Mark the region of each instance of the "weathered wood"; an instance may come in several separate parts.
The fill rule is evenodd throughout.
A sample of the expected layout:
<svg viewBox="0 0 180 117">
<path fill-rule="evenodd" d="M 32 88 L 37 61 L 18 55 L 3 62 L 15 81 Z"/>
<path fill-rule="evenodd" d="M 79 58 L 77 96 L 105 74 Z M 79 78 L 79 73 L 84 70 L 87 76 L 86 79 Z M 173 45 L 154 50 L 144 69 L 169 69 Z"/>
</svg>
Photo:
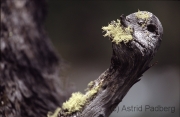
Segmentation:
<svg viewBox="0 0 180 117">
<path fill-rule="evenodd" d="M 133 33 L 133 41 L 130 42 L 126 44 L 123 43 L 119 44 L 112 43 L 113 53 L 110 68 L 103 73 L 96 81 L 96 82 L 100 81 L 104 82 L 101 90 L 97 95 L 94 100 L 91 101 L 89 105 L 85 107 L 81 114 L 83 117 L 87 117 L 91 115 L 93 115 L 93 117 L 108 117 L 111 113 L 122 100 L 123 98 L 129 90 L 135 83 L 139 81 L 142 75 L 150 66 L 149 67 L 150 62 L 153 58 L 160 44 L 162 36 L 163 30 L 161 24 L 157 18 L 153 15 L 151 14 L 149 21 L 147 21 L 145 26 L 143 27 L 137 23 L 141 20 L 137 18 L 135 14 L 130 14 L 132 15 L 127 16 L 125 21 L 124 21 L 128 27 L 129 26 L 133 27 L 134 32 Z M 156 27 L 152 30 L 148 29 L 149 28 L 147 27 L 151 25 Z"/>
<path fill-rule="evenodd" d="M 58 117 L 108 117 L 122 100 L 132 86 L 140 80 L 140 78 L 145 71 L 151 67 L 150 63 L 158 49 L 160 45 L 162 38 L 163 30 L 162 26 L 160 22 L 156 16 L 149 12 L 140 12 L 131 14 L 126 17 L 122 16 L 120 17 L 121 23 L 121 27 L 125 28 L 127 27 L 131 27 L 133 31 L 132 30 L 132 35 L 133 39 L 127 43 L 122 42 L 118 44 L 114 42 L 112 44 L 113 54 L 111 60 L 111 65 L 97 80 L 93 81 L 92 85 L 88 88 L 89 91 L 98 86 L 100 87 L 96 95 L 90 98 L 82 107 L 79 111 L 70 113 L 68 109 L 63 109 L 59 113 Z M 144 14 L 148 14 L 147 19 L 146 17 L 138 16 L 138 13 Z M 112 38 L 109 40 L 113 40 Z"/>
<path fill-rule="evenodd" d="M 1 0 L 1 37 L 0 50 L 1 54 L 0 61 L 0 117 L 45 117 L 48 111 L 51 111 L 62 104 L 68 96 L 68 92 L 63 91 L 62 83 L 59 77 L 59 65 L 61 62 L 59 58 L 56 54 L 42 26 L 46 13 L 46 5 L 44 0 Z M 129 26 L 134 30 L 131 33 L 133 40 L 128 41 L 128 43 L 120 42 L 122 43 L 117 43 L 113 42 L 112 45 L 113 53 L 110 66 L 98 79 L 94 81 L 88 87 L 88 91 L 86 92 L 96 89 L 88 99 L 87 97 L 87 101 L 80 110 L 74 112 L 70 112 L 66 109 L 61 109 L 56 116 L 72 117 L 108 117 L 111 113 L 122 100 L 131 87 L 140 80 L 140 78 L 145 71 L 150 68 L 150 63 L 158 49 L 161 41 L 163 30 L 161 24 L 156 16 L 150 13 L 150 17 L 147 19 L 138 18 L 136 14 L 132 14 L 126 17 L 122 16 L 120 18 L 122 27 L 125 28 Z"/>
<path fill-rule="evenodd" d="M 46 117 L 48 111 L 53 110 L 58 106 L 62 104 L 68 96 L 69 91 L 64 91 L 61 79 L 59 74 L 60 70 L 60 64 L 61 62 L 59 58 L 56 54 L 50 42 L 48 37 L 45 32 L 43 27 L 43 23 L 46 15 L 46 4 L 45 0 L 1 0 L 1 17 L 0 24 L 1 22 L 0 49 L 0 117 Z"/>
</svg>

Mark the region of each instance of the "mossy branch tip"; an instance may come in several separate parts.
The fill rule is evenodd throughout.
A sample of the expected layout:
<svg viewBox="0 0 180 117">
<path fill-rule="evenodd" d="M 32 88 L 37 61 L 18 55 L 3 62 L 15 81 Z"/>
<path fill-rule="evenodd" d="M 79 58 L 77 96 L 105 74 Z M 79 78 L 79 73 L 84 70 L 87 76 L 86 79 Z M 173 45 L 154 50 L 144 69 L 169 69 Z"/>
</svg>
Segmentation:
<svg viewBox="0 0 180 117">
<path fill-rule="evenodd" d="M 121 42 L 122 42 L 126 43 L 133 39 L 132 34 L 130 34 L 134 31 L 130 28 L 132 27 L 127 26 L 129 27 L 125 27 L 121 24 L 120 19 L 117 19 L 117 21 L 113 21 L 109 24 L 107 25 L 109 26 L 104 26 L 103 25 L 102 30 L 106 32 L 107 33 L 102 36 L 107 37 L 108 37 L 112 39 L 112 42 L 116 42 L 114 43 L 118 44 Z"/>
</svg>

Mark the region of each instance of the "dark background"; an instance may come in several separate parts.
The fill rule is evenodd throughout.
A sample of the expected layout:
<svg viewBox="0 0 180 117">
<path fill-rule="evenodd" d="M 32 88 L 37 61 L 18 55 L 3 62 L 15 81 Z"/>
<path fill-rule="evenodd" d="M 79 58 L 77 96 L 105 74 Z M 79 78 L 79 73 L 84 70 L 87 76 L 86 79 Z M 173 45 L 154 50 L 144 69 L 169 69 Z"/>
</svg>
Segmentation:
<svg viewBox="0 0 180 117">
<path fill-rule="evenodd" d="M 130 1 L 126 2 L 114 1 L 91 1 L 87 2 L 79 1 L 70 1 L 48 0 L 48 15 L 45 23 L 45 27 L 55 47 L 60 54 L 63 59 L 67 62 L 70 67 L 67 78 L 72 82 L 73 82 L 76 89 L 82 92 L 86 87 L 87 83 L 96 78 L 105 70 L 109 67 L 110 63 L 111 53 L 111 43 L 108 39 L 103 37 L 102 26 L 105 26 L 113 20 L 118 19 L 121 14 L 129 15 L 130 14 L 138 11 L 138 9 L 142 11 L 147 11 L 151 12 L 157 16 L 161 22 L 163 26 L 164 30 L 163 40 L 160 48 L 153 61 L 158 61 L 158 64 L 145 73 L 141 81 L 136 84 L 132 88 L 125 97 L 122 102 L 118 107 L 120 112 L 113 112 L 112 117 L 130 117 L 143 116 L 150 117 L 154 116 L 161 117 L 179 117 L 179 95 L 180 63 L 180 2 L 176 1 L 166 2 L 162 1 L 144 2 L 134 2 Z M 167 106 L 176 107 L 176 113 L 166 112 L 146 112 L 144 111 L 140 112 L 136 111 L 132 112 L 121 112 L 122 105 L 131 106 L 150 105 L 150 104 L 154 106 L 161 105 L 162 107 Z"/>
</svg>

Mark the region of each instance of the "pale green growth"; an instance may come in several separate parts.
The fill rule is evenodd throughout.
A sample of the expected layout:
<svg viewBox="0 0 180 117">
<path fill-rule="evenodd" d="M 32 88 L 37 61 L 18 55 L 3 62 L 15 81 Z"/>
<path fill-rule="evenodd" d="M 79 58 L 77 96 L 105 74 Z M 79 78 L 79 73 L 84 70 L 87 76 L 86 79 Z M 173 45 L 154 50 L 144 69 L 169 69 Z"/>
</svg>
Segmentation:
<svg viewBox="0 0 180 117">
<path fill-rule="evenodd" d="M 88 84 L 88 87 L 92 87 L 94 84 L 93 80 L 92 82 L 91 80 Z"/>
<path fill-rule="evenodd" d="M 90 90 L 86 92 L 85 97 L 86 95 L 87 99 L 89 99 L 95 95 L 96 94 L 97 94 L 102 84 L 103 83 L 101 83 L 94 87 L 93 88 L 94 84 L 95 86 L 95 82 L 93 81 L 91 81 L 88 85 L 93 87 L 91 90 L 90 88 Z"/>
<path fill-rule="evenodd" d="M 150 18 L 150 14 L 147 12 L 143 12 L 139 10 L 137 11 L 139 12 L 135 13 L 135 14 L 138 19 L 143 19 L 144 20 L 144 24 L 143 22 L 142 27 L 144 27 L 147 23 L 148 19 Z"/>
<path fill-rule="evenodd" d="M 65 113 L 70 114 L 77 111 L 80 111 L 88 101 L 88 99 L 91 99 L 99 90 L 101 85 L 99 83 L 99 85 L 86 92 L 86 93 L 85 95 L 79 92 L 77 92 L 73 93 L 69 100 L 64 103 L 63 103 L 62 108 L 63 110 L 67 110 L 69 111 Z M 93 82 L 92 81 L 88 84 L 91 85 L 92 85 Z"/>
<path fill-rule="evenodd" d="M 79 92 L 74 92 L 76 93 L 73 93 L 69 100 L 64 103 L 63 103 L 62 107 L 64 110 L 68 110 L 68 114 L 69 113 L 75 112 L 81 109 L 82 107 L 86 102 L 86 96 L 83 96 L 85 95 Z"/>
<path fill-rule="evenodd" d="M 85 90 L 85 91 L 89 91 L 94 85 L 94 81 L 90 81 L 88 84 L 86 89 Z"/>
<path fill-rule="evenodd" d="M 55 111 L 54 113 L 50 112 L 49 111 L 47 117 L 58 117 L 58 115 L 61 110 L 62 109 L 58 107 Z"/>
<path fill-rule="evenodd" d="M 98 91 L 100 86 L 98 86 L 88 91 L 85 95 L 89 98 L 95 95 Z"/>
<path fill-rule="evenodd" d="M 126 43 L 133 39 L 132 34 L 131 36 L 132 31 L 133 30 L 129 27 L 126 28 L 122 26 L 119 19 L 118 18 L 116 23 L 116 21 L 113 21 L 113 23 L 111 23 L 107 26 L 102 27 L 103 31 L 106 31 L 106 34 L 102 36 L 106 37 L 107 36 L 111 38 L 113 43 L 114 42 L 117 44 L 123 41 L 125 43 Z"/>
<path fill-rule="evenodd" d="M 148 20 L 150 16 L 148 12 L 143 12 L 139 10 L 137 11 L 139 12 L 135 13 L 135 14 L 138 19 Z"/>
</svg>

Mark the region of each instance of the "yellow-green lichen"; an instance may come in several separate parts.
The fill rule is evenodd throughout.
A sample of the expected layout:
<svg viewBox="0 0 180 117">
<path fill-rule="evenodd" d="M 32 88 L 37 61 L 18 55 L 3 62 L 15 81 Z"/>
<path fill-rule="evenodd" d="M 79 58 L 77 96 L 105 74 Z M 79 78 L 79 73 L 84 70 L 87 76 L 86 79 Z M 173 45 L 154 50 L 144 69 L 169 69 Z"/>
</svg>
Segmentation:
<svg viewBox="0 0 180 117">
<path fill-rule="evenodd" d="M 62 109 L 65 110 L 67 114 L 70 114 L 74 112 L 80 111 L 88 101 L 90 99 L 97 93 L 101 85 L 99 85 L 95 87 L 86 92 L 86 94 L 81 94 L 83 93 L 77 92 L 73 93 L 69 100 L 64 103 L 63 102 Z"/>
<path fill-rule="evenodd" d="M 73 93 L 69 100 L 64 103 L 63 103 L 62 107 L 64 110 L 68 110 L 68 114 L 69 113 L 75 112 L 81 109 L 82 107 L 86 102 L 86 97 L 84 96 L 85 95 L 79 92 L 74 92 L 76 93 Z"/>
<path fill-rule="evenodd" d="M 55 111 L 54 113 L 50 112 L 48 112 L 47 117 L 58 117 L 58 115 L 61 110 L 62 109 L 58 107 Z"/>
<path fill-rule="evenodd" d="M 116 21 L 114 21 L 107 26 L 102 27 L 103 31 L 106 31 L 106 34 L 102 36 L 106 37 L 107 36 L 111 38 L 113 43 L 114 42 L 117 44 L 121 42 L 127 43 L 128 42 L 133 39 L 132 34 L 131 36 L 132 30 L 130 27 L 125 28 L 127 27 L 122 26 L 119 19 L 118 18 L 116 23 Z"/>
<path fill-rule="evenodd" d="M 94 87 L 95 83 L 96 82 L 92 81 L 87 85 L 90 87 L 92 87 L 85 93 L 87 94 L 83 94 L 79 92 L 72 93 L 72 95 L 69 99 L 69 100 L 63 103 L 62 108 L 60 108 L 58 107 L 55 111 L 54 113 L 50 112 L 48 112 L 47 117 L 58 117 L 58 115 L 59 113 L 64 115 L 68 115 L 73 113 L 74 112 L 81 111 L 81 110 L 95 95 L 96 94 L 97 94 L 100 88 L 102 83 L 101 82 L 99 83 L 95 86 Z"/>
<path fill-rule="evenodd" d="M 96 94 L 98 91 L 100 86 L 96 86 L 98 87 L 93 88 L 87 92 L 86 93 L 85 95 L 89 98 Z"/>
<path fill-rule="evenodd" d="M 89 91 L 94 85 L 95 84 L 94 81 L 90 81 L 88 84 L 86 89 L 85 90 L 85 91 Z"/>
<path fill-rule="evenodd" d="M 88 87 L 92 87 L 94 84 L 93 80 L 92 82 L 91 80 L 88 84 Z"/>
<path fill-rule="evenodd" d="M 137 10 L 139 11 L 136 13 L 135 14 L 138 19 L 140 19 L 144 20 L 141 25 L 142 27 L 146 26 L 147 22 L 150 17 L 150 16 L 149 12 Z"/>
<path fill-rule="evenodd" d="M 135 14 L 138 19 L 148 20 L 150 16 L 148 12 L 143 12 L 139 10 L 137 11 L 139 12 L 135 13 Z"/>
</svg>

